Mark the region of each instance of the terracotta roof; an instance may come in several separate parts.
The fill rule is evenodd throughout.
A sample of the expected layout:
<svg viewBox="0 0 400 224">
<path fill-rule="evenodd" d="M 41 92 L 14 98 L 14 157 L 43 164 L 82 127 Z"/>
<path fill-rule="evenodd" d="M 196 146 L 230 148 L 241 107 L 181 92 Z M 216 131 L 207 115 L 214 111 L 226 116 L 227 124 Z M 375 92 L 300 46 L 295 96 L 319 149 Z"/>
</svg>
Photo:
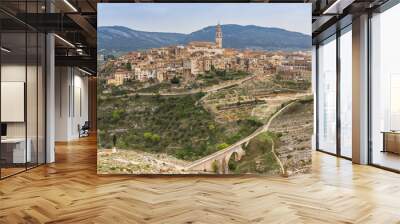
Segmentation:
<svg viewBox="0 0 400 224">
<path fill-rule="evenodd" d="M 193 41 L 188 44 L 190 46 L 207 47 L 210 46 L 215 46 L 215 43 L 211 42 L 199 41 Z"/>
</svg>

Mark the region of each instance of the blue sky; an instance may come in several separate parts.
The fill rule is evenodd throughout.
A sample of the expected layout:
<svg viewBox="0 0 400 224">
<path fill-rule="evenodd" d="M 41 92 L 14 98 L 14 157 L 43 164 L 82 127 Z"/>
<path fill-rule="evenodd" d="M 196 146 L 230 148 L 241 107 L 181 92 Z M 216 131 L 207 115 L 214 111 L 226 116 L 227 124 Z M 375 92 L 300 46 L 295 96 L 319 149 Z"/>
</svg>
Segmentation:
<svg viewBox="0 0 400 224">
<path fill-rule="evenodd" d="M 218 21 L 222 24 L 256 25 L 266 27 L 276 27 L 307 34 L 311 34 L 311 4 L 294 4 L 296 3 L 284 4 L 252 3 L 225 3 L 221 4 L 211 3 L 187 3 L 183 4 L 163 3 L 98 3 L 98 26 L 111 26 L 116 25 L 125 26 L 137 30 L 145 31 L 166 32 L 189 33 L 211 25 L 215 25 Z"/>
</svg>

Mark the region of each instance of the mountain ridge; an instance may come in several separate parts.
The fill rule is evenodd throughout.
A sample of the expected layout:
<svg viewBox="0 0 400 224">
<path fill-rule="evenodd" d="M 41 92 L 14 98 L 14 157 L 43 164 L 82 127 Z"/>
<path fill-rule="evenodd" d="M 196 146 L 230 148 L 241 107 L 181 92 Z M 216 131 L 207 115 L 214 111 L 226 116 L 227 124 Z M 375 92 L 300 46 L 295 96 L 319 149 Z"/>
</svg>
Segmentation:
<svg viewBox="0 0 400 224">
<path fill-rule="evenodd" d="M 185 45 L 192 41 L 209 41 L 214 42 L 215 38 L 215 32 L 216 26 L 208 26 L 188 34 L 167 32 L 161 32 L 141 31 L 122 26 L 102 26 L 98 28 L 98 46 L 99 52 L 107 53 L 118 52 L 125 52 L 176 45 Z M 223 24 L 221 27 L 223 35 L 223 47 L 226 48 L 262 50 L 282 50 L 286 51 L 297 50 L 307 50 L 311 49 L 311 36 L 297 32 L 289 31 L 281 28 L 271 27 L 264 27 L 253 25 Z"/>
</svg>

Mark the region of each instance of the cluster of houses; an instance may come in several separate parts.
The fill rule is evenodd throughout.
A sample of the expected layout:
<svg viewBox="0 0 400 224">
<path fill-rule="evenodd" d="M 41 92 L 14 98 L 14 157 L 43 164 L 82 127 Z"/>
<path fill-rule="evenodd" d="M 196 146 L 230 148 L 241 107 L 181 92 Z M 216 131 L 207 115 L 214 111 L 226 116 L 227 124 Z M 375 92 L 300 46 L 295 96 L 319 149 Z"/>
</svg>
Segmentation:
<svg viewBox="0 0 400 224">
<path fill-rule="evenodd" d="M 308 79 L 311 75 L 311 56 L 310 52 L 274 52 L 250 50 L 241 50 L 226 48 L 222 48 L 222 32 L 218 24 L 216 32 L 216 37 L 215 42 L 193 41 L 186 45 L 181 45 L 149 49 L 144 51 L 139 51 L 131 52 L 116 59 L 105 62 L 110 63 L 113 67 L 118 68 L 114 74 L 107 78 L 108 85 L 122 85 L 125 80 L 132 79 L 142 82 L 152 81 L 163 82 L 170 80 L 176 77 L 184 83 L 194 80 L 198 75 L 206 73 L 212 70 L 243 71 L 253 74 L 270 76 L 279 73 L 279 77 L 283 79 L 293 80 Z"/>
<path fill-rule="evenodd" d="M 192 42 L 186 46 L 177 46 L 152 49 L 145 51 L 132 52 L 114 60 L 110 60 L 106 63 L 112 63 L 114 67 L 118 68 L 114 74 L 107 78 L 107 83 L 111 85 L 122 85 L 126 79 L 132 79 L 145 82 L 150 80 L 160 82 L 168 81 L 176 77 L 185 82 L 195 79 L 199 74 L 203 74 L 209 72 L 213 69 L 217 70 L 238 71 L 245 71 L 257 75 L 269 75 L 279 74 L 280 77 L 287 80 L 292 80 L 309 79 L 311 72 L 311 58 L 309 52 L 294 52 L 290 53 L 286 52 L 246 51 L 242 51 L 234 49 L 219 49 L 207 42 Z"/>
</svg>

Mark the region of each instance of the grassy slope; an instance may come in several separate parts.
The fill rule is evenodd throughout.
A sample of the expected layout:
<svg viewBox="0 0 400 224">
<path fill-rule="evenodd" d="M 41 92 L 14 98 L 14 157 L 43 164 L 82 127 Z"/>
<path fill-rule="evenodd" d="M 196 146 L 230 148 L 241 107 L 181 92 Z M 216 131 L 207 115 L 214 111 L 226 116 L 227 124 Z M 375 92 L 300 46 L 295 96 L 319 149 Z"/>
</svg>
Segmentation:
<svg viewBox="0 0 400 224">
<path fill-rule="evenodd" d="M 279 164 L 274 155 L 272 151 L 272 140 L 276 147 L 279 143 L 278 136 L 270 132 L 266 132 L 259 135 L 250 141 L 249 145 L 245 149 L 246 154 L 242 158 L 241 160 L 236 162 L 232 158 L 229 162 L 229 166 L 230 170 L 234 173 L 258 173 L 262 174 L 271 173 L 279 173 L 280 169 Z"/>
<path fill-rule="evenodd" d="M 112 137 L 115 133 L 117 137 L 117 146 L 120 148 L 141 150 L 156 153 L 164 152 L 183 160 L 195 160 L 221 149 L 223 145 L 230 144 L 250 134 L 262 124 L 253 120 L 240 120 L 236 122 L 221 124 L 215 122 L 211 114 L 205 110 L 201 105 L 195 105 L 196 101 L 202 97 L 202 94 L 197 94 L 176 97 L 154 96 L 135 96 L 116 99 L 99 100 L 99 143 L 101 148 L 108 148 L 112 146 Z"/>
</svg>

